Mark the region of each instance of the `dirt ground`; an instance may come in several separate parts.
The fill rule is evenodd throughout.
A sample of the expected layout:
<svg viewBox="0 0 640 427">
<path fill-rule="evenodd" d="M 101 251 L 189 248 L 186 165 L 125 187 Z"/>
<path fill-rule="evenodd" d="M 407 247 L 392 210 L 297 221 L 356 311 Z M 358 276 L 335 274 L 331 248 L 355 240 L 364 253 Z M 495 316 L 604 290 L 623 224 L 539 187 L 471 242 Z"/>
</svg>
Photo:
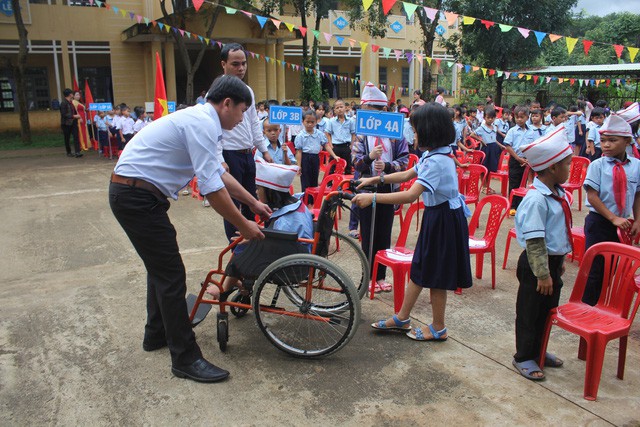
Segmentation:
<svg viewBox="0 0 640 427">
<path fill-rule="evenodd" d="M 232 372 L 229 381 L 217 384 L 201 384 L 173 377 L 167 349 L 146 354 L 141 347 L 145 313 L 145 269 L 110 211 L 107 198 L 108 179 L 115 163 L 90 152 L 81 159 L 67 158 L 61 149 L 0 153 L 0 198 L 5 201 L 0 209 L 0 425 L 7 426 L 40 425 L 368 425 L 376 426 L 399 425 L 640 425 L 640 328 L 637 320 L 630 336 L 624 381 L 616 379 L 618 341 L 609 343 L 597 402 L 583 400 L 584 362 L 577 359 L 578 337 L 554 328 L 549 348 L 565 360 L 563 369 L 546 369 L 547 379 L 536 384 L 519 376 L 512 367 L 516 289 L 515 266 L 520 250 L 513 241 L 506 271 L 501 269 L 505 240 L 514 219 L 505 219 L 497 243 L 497 289 L 491 290 L 490 256 L 485 258 L 483 277 L 461 296 L 450 294 L 446 315 L 450 339 L 442 343 L 417 343 L 400 334 L 375 334 L 368 324 L 393 313 L 392 294 L 378 294 L 374 300 L 362 299 L 362 321 L 354 339 L 336 355 L 320 360 L 294 359 L 277 350 L 264 338 L 252 316 L 230 320 L 230 342 L 225 354 L 218 349 L 213 312 L 195 331 L 206 358 Z M 189 196 L 182 196 L 170 210 L 187 270 L 189 291 L 195 293 L 225 243 L 221 218 Z M 430 310 L 426 293 L 414 312 L 414 325 L 430 324 Z M 578 267 L 568 262 L 561 302 L 568 300 Z M 574 224 L 582 224 L 585 213 L 574 206 Z M 346 215 L 340 226 L 346 228 Z"/>
</svg>

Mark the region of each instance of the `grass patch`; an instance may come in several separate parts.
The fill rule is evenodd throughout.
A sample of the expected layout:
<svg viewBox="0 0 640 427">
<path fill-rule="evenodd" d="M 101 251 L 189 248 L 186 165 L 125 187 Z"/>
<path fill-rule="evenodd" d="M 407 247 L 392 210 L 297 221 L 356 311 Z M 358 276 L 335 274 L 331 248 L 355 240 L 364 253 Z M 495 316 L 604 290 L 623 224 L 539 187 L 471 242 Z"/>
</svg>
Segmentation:
<svg viewBox="0 0 640 427">
<path fill-rule="evenodd" d="M 64 147 L 64 141 L 62 131 L 57 132 L 51 131 L 45 131 L 41 132 L 32 132 L 32 140 L 31 144 L 26 144 L 21 141 L 20 134 L 19 132 L 4 132 L 0 133 L 0 151 L 15 150 L 56 147 Z M 71 139 L 71 143 L 73 144 L 73 139 Z"/>
</svg>

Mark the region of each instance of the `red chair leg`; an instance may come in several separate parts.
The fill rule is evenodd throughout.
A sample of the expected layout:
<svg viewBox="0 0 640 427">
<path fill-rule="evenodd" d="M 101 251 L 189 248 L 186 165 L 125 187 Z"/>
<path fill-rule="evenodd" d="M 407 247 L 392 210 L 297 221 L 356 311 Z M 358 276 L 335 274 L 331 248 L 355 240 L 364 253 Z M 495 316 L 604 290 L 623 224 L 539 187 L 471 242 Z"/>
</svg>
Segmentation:
<svg viewBox="0 0 640 427">
<path fill-rule="evenodd" d="M 507 191 L 508 179 L 501 178 L 501 193 L 503 197 L 507 197 Z"/>
<path fill-rule="evenodd" d="M 551 315 L 548 315 L 546 322 L 544 331 L 542 337 L 540 352 L 540 356 L 539 365 L 542 370 L 544 370 L 544 367 L 546 355 L 546 351 L 552 325 Z"/>
<path fill-rule="evenodd" d="M 495 289 L 495 266 L 496 262 L 495 257 L 495 246 L 491 251 L 491 259 L 492 279 L 492 289 Z"/>
<path fill-rule="evenodd" d="M 369 294 L 370 300 L 373 300 L 375 295 L 375 288 L 377 272 L 379 266 L 379 262 L 376 255 L 375 255 L 374 260 L 374 261 L 369 289 Z"/>
<path fill-rule="evenodd" d="M 587 346 L 587 353 L 586 370 L 584 388 L 584 399 L 592 401 L 596 400 L 602 371 L 606 342 L 603 336 L 596 336 Z"/>
<path fill-rule="evenodd" d="M 502 268 L 503 270 L 506 269 L 506 266 L 508 258 L 510 245 L 510 242 L 512 238 L 511 234 L 508 234 L 505 246 L 505 249 L 503 263 Z"/>
<path fill-rule="evenodd" d="M 392 268 L 393 274 L 393 286 L 394 308 L 394 313 L 398 313 L 401 309 L 404 298 L 406 279 L 406 269 L 402 266 L 395 266 Z"/>
<path fill-rule="evenodd" d="M 482 279 L 483 262 L 484 258 L 484 254 L 482 253 L 477 253 L 476 256 L 476 278 L 481 279 Z"/>
<path fill-rule="evenodd" d="M 583 338 L 581 336 L 580 340 L 578 352 L 578 359 L 583 361 L 586 360 L 587 354 L 586 355 L 587 349 L 587 341 Z"/>
<path fill-rule="evenodd" d="M 618 364 L 617 377 L 622 380 L 624 376 L 624 371 L 626 359 L 626 355 L 627 345 L 628 336 L 620 337 L 619 351 Z"/>
</svg>

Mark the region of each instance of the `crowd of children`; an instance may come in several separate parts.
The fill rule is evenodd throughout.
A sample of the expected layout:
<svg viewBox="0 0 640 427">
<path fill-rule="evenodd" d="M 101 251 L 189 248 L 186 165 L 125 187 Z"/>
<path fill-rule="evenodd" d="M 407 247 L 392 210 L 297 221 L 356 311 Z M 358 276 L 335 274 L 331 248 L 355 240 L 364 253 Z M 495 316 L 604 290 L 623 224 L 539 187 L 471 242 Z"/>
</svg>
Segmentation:
<svg viewBox="0 0 640 427">
<path fill-rule="evenodd" d="M 114 154 L 123 149 L 133 136 L 145 127 L 150 121 L 143 106 L 135 106 L 132 112 L 130 107 L 123 103 L 117 106 L 108 112 L 100 111 L 96 114 L 93 124 L 97 132 L 97 138 L 99 145 L 99 154 L 110 152 Z"/>
</svg>

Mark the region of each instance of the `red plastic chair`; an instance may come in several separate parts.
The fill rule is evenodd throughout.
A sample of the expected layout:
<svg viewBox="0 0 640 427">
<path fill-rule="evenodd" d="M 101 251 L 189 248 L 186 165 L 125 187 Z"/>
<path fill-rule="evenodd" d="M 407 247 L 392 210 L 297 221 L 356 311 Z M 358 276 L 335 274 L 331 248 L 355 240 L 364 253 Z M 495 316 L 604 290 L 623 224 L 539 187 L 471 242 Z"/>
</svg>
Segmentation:
<svg viewBox="0 0 640 427">
<path fill-rule="evenodd" d="M 466 153 L 466 159 L 468 163 L 473 164 L 479 165 L 482 164 L 485 158 L 486 154 L 483 152 L 479 150 L 474 150 L 469 153 Z"/>
<path fill-rule="evenodd" d="M 572 194 L 576 189 L 578 192 L 578 201 L 579 209 L 581 212 L 583 196 L 583 187 L 587 172 L 588 167 L 590 163 L 590 160 L 584 157 L 576 156 L 572 156 L 570 174 L 568 181 L 561 185 L 564 189 Z"/>
<path fill-rule="evenodd" d="M 326 151 L 323 150 L 318 153 L 319 157 L 320 169 L 321 172 L 326 173 L 328 163 L 329 163 L 330 158 L 330 154 Z"/>
<path fill-rule="evenodd" d="M 471 164 L 469 166 L 463 169 L 458 169 L 459 189 L 460 193 L 464 195 L 466 204 L 473 204 L 477 207 L 483 182 L 488 173 L 487 168 L 481 165 Z"/>
<path fill-rule="evenodd" d="M 476 254 L 476 277 L 481 280 L 482 276 L 484 254 L 488 252 L 491 254 L 492 282 L 492 289 L 495 289 L 495 241 L 502 223 L 508 212 L 509 203 L 506 198 L 499 195 L 491 195 L 483 198 L 477 205 L 469 224 L 469 248 L 470 254 Z M 476 236 L 478 229 L 480 216 L 485 206 L 489 205 L 488 219 L 483 236 Z"/>
<path fill-rule="evenodd" d="M 586 369 L 584 387 L 584 399 L 589 400 L 596 400 L 602 371 L 605 348 L 609 341 L 620 338 L 617 377 L 623 379 L 626 355 L 627 339 L 631 325 L 640 305 L 640 286 L 634 279 L 640 267 L 640 249 L 619 243 L 606 242 L 593 245 L 586 253 L 578 274 L 568 303 L 551 310 L 547 320 L 542 342 L 540 366 L 543 367 L 552 324 L 581 337 L 581 343 L 578 356 L 582 360 L 586 357 Z M 604 273 L 601 295 L 597 304 L 593 307 L 581 302 L 593 260 L 597 256 L 602 256 L 604 260 Z"/>
<path fill-rule="evenodd" d="M 507 238 L 505 245 L 505 249 L 502 268 L 503 270 L 507 268 L 506 267 L 510 247 L 511 239 L 517 237 L 515 228 L 511 228 L 508 233 Z M 573 234 L 573 230 L 578 228 L 582 229 L 582 227 L 572 227 L 572 243 L 574 251 L 570 256 L 573 256 L 576 250 L 576 238 Z M 568 201 L 570 207 L 573 202 L 573 198 L 570 193 L 566 193 Z M 584 233 L 582 233 L 582 252 L 584 252 L 584 245 L 585 247 L 584 238 Z M 575 231 L 578 233 L 578 230 Z M 581 260 L 581 254 L 580 257 Z"/>
<path fill-rule="evenodd" d="M 196 198 L 199 200 L 203 200 L 204 198 L 200 193 L 198 185 L 198 181 L 196 176 L 194 176 L 190 182 L 191 192 L 192 198 Z"/>
<path fill-rule="evenodd" d="M 640 234 L 634 237 L 630 234 L 631 229 L 627 230 L 623 230 L 618 227 L 617 232 L 620 243 L 628 245 L 638 245 L 640 242 Z M 635 220 L 629 219 L 632 226 Z"/>
<path fill-rule="evenodd" d="M 407 170 L 411 169 L 418 163 L 419 159 L 418 155 L 413 154 L 409 154 L 409 161 L 407 166 Z M 417 178 L 413 178 L 412 180 L 400 184 L 399 190 L 402 191 L 409 189 L 413 185 Z M 398 208 L 394 211 L 394 215 L 399 217 L 400 224 L 402 225 L 403 219 L 403 209 L 404 205 L 398 205 Z M 419 226 L 419 211 L 416 217 L 416 231 Z M 420 201 L 416 200 L 413 204 L 417 204 Z"/>
<path fill-rule="evenodd" d="M 327 176 L 337 174 L 342 175 L 345 173 L 346 165 L 346 161 L 343 159 L 334 160 L 336 159 L 330 161 L 327 165 L 326 170 L 324 174 L 323 181 Z M 326 194 L 330 191 L 323 192 L 319 190 L 323 187 L 321 185 L 317 187 L 307 187 L 305 190 L 304 199 L 304 203 L 308 205 L 308 200 L 309 196 L 313 197 L 314 202 L 318 198 L 323 199 L 325 194 Z"/>
<path fill-rule="evenodd" d="M 508 152 L 504 149 L 500 156 L 498 170 L 495 172 L 489 172 L 488 182 L 489 186 L 492 179 L 496 179 L 500 180 L 501 188 L 501 193 L 503 197 L 507 197 L 507 193 L 509 177 L 509 161 L 510 157 Z"/>
<path fill-rule="evenodd" d="M 373 299 L 375 295 L 376 274 L 380 264 L 386 266 L 392 270 L 393 277 L 394 310 L 396 314 L 400 310 L 404 298 L 405 286 L 407 278 L 409 274 L 414 250 L 405 248 L 407 238 L 413 215 L 417 213 L 420 209 L 424 209 L 424 205 L 421 201 L 417 203 L 412 203 L 404 217 L 398 239 L 394 248 L 379 251 L 375 254 L 372 272 L 370 288 L 370 299 Z"/>
<path fill-rule="evenodd" d="M 520 197 L 524 197 L 529 189 L 531 188 L 531 184 L 535 176 L 535 173 L 528 164 L 525 168 L 524 172 L 519 188 L 514 188 L 516 189 L 511 190 L 509 197 L 509 206 L 511 206 L 514 196 Z"/>
</svg>

